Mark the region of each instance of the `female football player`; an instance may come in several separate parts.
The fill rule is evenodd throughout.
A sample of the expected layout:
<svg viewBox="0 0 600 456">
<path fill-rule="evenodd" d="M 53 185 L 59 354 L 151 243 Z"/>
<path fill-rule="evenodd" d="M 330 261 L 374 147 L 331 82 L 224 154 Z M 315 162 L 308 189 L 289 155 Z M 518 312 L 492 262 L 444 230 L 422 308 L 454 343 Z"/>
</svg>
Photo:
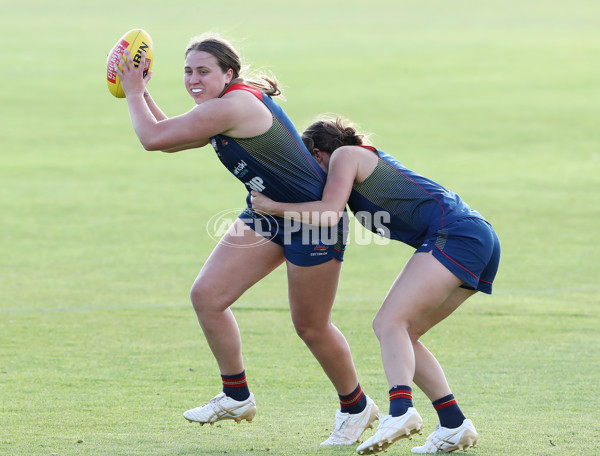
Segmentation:
<svg viewBox="0 0 600 456">
<path fill-rule="evenodd" d="M 226 419 L 251 421 L 256 411 L 255 399 L 248 387 L 242 355 L 240 331 L 230 307 L 244 292 L 284 262 L 287 268 L 290 310 L 295 329 L 322 367 L 338 393 L 341 407 L 336 413 L 335 429 L 323 445 L 349 445 L 355 443 L 366 428 L 371 427 L 378 414 L 377 406 L 362 392 L 346 338 L 332 323 L 330 318 L 343 257 L 344 243 L 338 226 L 332 227 L 324 238 L 303 239 L 303 230 L 290 226 L 280 217 L 271 223 L 251 208 L 247 192 L 248 204 L 209 256 L 192 286 L 191 299 L 201 327 L 220 370 L 224 390 L 206 404 L 183 413 L 186 419 L 203 424 Z M 144 78 L 145 54 L 137 68 L 133 64 L 130 52 L 125 52 L 120 62 L 122 69 L 116 68 L 124 90 L 134 131 L 145 149 L 174 152 L 211 145 L 222 162 L 242 183 L 246 191 L 259 190 L 273 199 L 290 202 L 297 202 L 320 199 L 326 175 L 304 145 L 289 118 L 272 98 L 281 94 L 275 77 L 244 78 L 240 57 L 230 43 L 218 36 L 206 35 L 191 40 L 185 52 L 184 78 L 185 88 L 196 104 L 190 111 L 174 117 L 167 117 L 150 96 L 146 88 L 150 73 Z"/>
<path fill-rule="evenodd" d="M 416 383 L 433 403 L 441 422 L 422 447 L 412 448 L 414 453 L 450 452 L 476 445 L 478 435 L 471 421 L 464 416 L 452 393 L 440 364 L 419 339 L 424 334 L 455 311 L 464 301 L 478 291 L 490 294 L 500 258 L 499 241 L 491 225 L 456 194 L 405 167 L 393 157 L 363 143 L 363 137 L 339 117 L 334 120 L 324 118 L 313 123 L 302 135 L 303 141 L 328 176 L 322 198 L 318 201 L 302 203 L 276 202 L 263 193 L 252 191 L 252 203 L 255 210 L 314 224 L 336 224 L 347 204 L 360 222 L 372 231 L 414 247 L 416 251 L 396 279 L 374 319 L 373 328 L 380 342 L 383 365 L 389 385 L 390 413 L 381 419 L 376 433 L 356 449 L 359 454 L 371 454 L 384 450 L 395 441 L 421 431 L 422 419 L 412 403 L 412 382 Z"/>
</svg>

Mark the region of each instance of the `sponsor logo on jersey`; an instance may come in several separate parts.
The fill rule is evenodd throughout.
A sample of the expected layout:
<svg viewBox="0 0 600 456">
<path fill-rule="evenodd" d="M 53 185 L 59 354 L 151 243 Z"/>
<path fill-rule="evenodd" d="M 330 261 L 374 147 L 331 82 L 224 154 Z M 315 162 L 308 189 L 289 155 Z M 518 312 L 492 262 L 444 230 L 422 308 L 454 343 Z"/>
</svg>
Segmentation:
<svg viewBox="0 0 600 456">
<path fill-rule="evenodd" d="M 324 244 L 320 241 L 319 240 L 319 245 L 315 246 L 314 250 L 317 251 L 326 251 L 328 248 L 328 246 Z"/>
<path fill-rule="evenodd" d="M 242 172 L 247 165 L 247 163 L 243 160 L 241 160 L 235 167 L 233 170 L 233 174 L 237 176 Z"/>
<path fill-rule="evenodd" d="M 262 178 L 258 176 L 255 176 L 247 182 L 245 182 L 245 184 L 250 190 L 254 190 L 255 191 L 260 192 L 264 191 L 266 187 L 265 188 L 264 182 Z"/>
</svg>

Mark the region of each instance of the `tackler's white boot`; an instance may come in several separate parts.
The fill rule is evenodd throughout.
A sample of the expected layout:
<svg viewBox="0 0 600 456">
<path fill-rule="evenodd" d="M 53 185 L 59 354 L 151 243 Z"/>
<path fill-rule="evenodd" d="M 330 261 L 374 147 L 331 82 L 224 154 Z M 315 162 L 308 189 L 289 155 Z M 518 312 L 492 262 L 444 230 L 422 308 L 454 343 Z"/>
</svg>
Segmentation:
<svg viewBox="0 0 600 456">
<path fill-rule="evenodd" d="M 423 420 L 417 411 L 414 407 L 410 407 L 405 414 L 397 417 L 386 415 L 380 422 L 376 433 L 356 448 L 357 453 L 362 455 L 367 454 L 375 454 L 386 449 L 396 441 L 403 438 L 407 438 L 411 439 L 413 434 L 422 432 Z"/>
<path fill-rule="evenodd" d="M 465 450 L 470 447 L 477 447 L 478 434 L 470 419 L 465 419 L 460 427 L 454 429 L 450 428 L 445 428 L 438 424 L 434 432 L 428 436 L 426 443 L 423 446 L 412 448 L 412 453 L 421 454 L 449 453 L 459 450 Z"/>
</svg>

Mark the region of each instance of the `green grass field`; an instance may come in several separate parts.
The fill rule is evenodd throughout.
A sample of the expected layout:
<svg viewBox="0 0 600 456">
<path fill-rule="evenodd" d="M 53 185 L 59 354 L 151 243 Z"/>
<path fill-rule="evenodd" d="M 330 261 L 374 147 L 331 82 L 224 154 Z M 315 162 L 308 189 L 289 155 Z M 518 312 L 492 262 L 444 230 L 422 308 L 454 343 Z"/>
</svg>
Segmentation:
<svg viewBox="0 0 600 456">
<path fill-rule="evenodd" d="M 144 27 L 156 43 L 152 95 L 170 116 L 192 107 L 182 83 L 183 51 L 190 37 L 210 29 L 229 36 L 252 67 L 271 69 L 285 86 L 285 108 L 300 130 L 319 112 L 341 113 L 372 133 L 372 142 L 407 165 L 455 191 L 493 223 L 502 241 L 503 256 L 493 296 L 476 296 L 423 339 L 445 367 L 453 391 L 480 433 L 479 447 L 466 453 L 474 455 L 597 455 L 600 438 L 600 246 L 600 133 L 600 5 L 596 0 L 497 2 L 488 1 L 433 1 L 227 2 L 83 2 L 25 0 L 3 5 L 0 20 L 3 68 L 0 78 L 0 455 L 34 456 L 93 455 L 353 455 L 355 448 L 321 449 L 318 444 L 329 435 L 338 401 L 334 390 L 293 329 L 287 308 L 285 271 L 281 267 L 233 306 L 243 335 L 246 370 L 260 410 L 252 424 L 227 422 L 204 428 L 185 422 L 180 413 L 209 399 L 220 391 L 220 377 L 188 299 L 189 286 L 215 244 L 206 231 L 206 221 L 219 211 L 243 206 L 245 190 L 221 165 L 210 147 L 171 155 L 143 151 L 131 128 L 125 101 L 112 98 L 104 84 L 106 55 L 118 38 L 130 28 Z M 350 242 L 333 317 L 350 342 L 363 388 L 387 412 L 387 387 L 370 321 L 393 280 L 412 251 L 401 244 L 384 247 Z M 417 389 L 414 400 L 425 420 L 424 436 L 392 445 L 388 454 L 406 455 L 430 433 L 438 420 L 426 397 Z"/>
</svg>

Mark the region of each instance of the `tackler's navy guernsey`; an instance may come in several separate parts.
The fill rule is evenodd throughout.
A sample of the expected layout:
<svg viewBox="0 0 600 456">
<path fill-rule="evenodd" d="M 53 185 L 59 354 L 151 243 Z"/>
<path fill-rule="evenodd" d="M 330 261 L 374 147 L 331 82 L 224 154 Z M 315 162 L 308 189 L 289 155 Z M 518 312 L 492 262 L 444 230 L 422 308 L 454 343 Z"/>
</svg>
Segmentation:
<svg viewBox="0 0 600 456">
<path fill-rule="evenodd" d="M 244 90 L 251 93 L 264 103 L 272 114 L 273 120 L 271 128 L 263 134 L 249 138 L 234 138 L 221 134 L 211 137 L 211 143 L 221 161 L 233 175 L 243 183 L 248 191 L 254 190 L 264 194 L 275 201 L 290 202 L 303 202 L 321 199 L 326 176 L 304 145 L 296 129 L 282 108 L 269 97 L 253 87 L 243 84 L 234 84 L 227 89 L 225 93 L 235 90 Z"/>
<path fill-rule="evenodd" d="M 353 186 L 348 205 L 359 221 L 369 230 L 417 248 L 428 238 L 444 227 L 457 220 L 470 217 L 483 218 L 478 212 L 472 209 L 456 194 L 436 183 L 408 169 L 393 157 L 372 147 L 362 146 L 378 154 L 379 160 L 373 172 L 362 182 Z"/>
</svg>

